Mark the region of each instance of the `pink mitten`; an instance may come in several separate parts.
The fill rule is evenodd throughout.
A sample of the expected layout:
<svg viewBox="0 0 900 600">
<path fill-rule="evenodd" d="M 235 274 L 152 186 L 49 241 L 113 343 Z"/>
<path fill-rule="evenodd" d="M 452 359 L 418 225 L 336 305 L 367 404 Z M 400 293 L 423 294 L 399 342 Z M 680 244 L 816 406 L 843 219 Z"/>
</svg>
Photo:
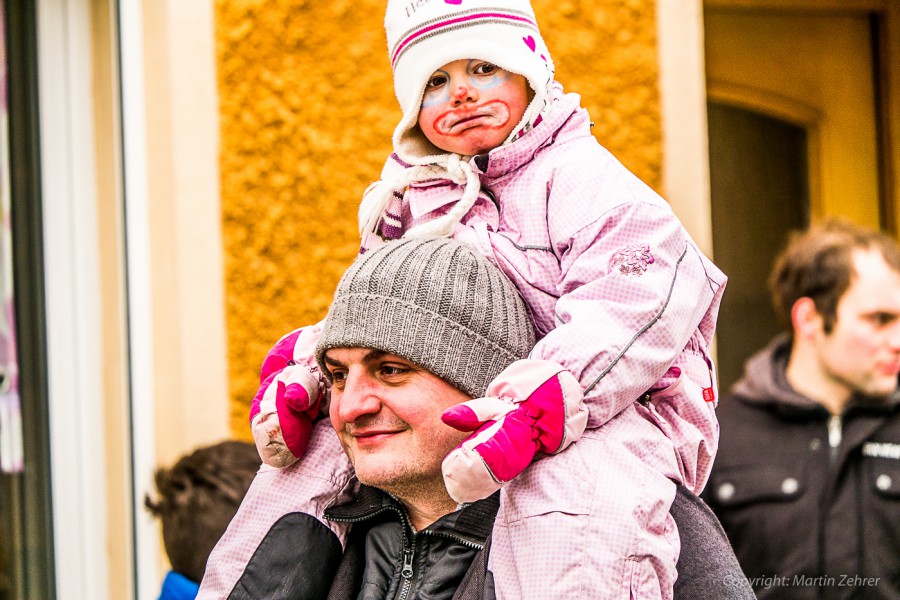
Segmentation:
<svg viewBox="0 0 900 600">
<path fill-rule="evenodd" d="M 580 384 L 564 367 L 551 361 L 525 359 L 517 361 L 500 373 L 488 387 L 485 396 L 449 408 L 442 415 L 443 422 L 462 431 L 475 432 L 446 457 L 442 465 L 444 480 L 450 495 L 457 502 L 470 502 L 487 497 L 521 473 L 533 460 L 538 452 L 550 454 L 560 452 L 582 435 L 587 423 L 588 414 Z"/>
<path fill-rule="evenodd" d="M 314 360 L 314 349 L 321 332 L 321 324 L 295 331 L 283 338 L 272 348 L 263 364 L 261 376 L 262 382 L 255 397 L 251 410 L 251 430 L 261 458 L 267 465 L 279 468 L 291 465 L 305 453 L 313 423 L 318 415 L 325 395 L 325 388 Z"/>
</svg>

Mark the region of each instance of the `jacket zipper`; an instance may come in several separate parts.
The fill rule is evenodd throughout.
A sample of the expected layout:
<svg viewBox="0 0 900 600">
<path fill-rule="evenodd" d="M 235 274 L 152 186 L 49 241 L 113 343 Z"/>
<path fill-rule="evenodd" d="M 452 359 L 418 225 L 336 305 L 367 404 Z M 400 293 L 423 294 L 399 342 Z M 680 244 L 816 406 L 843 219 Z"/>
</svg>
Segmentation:
<svg viewBox="0 0 900 600">
<path fill-rule="evenodd" d="M 403 555 L 403 565 L 401 571 L 401 576 L 403 580 L 403 584 L 399 593 L 396 598 L 399 600 L 407 600 L 413 586 L 414 578 L 414 569 L 413 562 L 416 546 L 416 540 L 414 536 L 410 544 L 405 549 Z M 442 532 L 436 532 L 429 530 L 422 530 L 417 534 L 439 537 L 445 537 L 471 548 L 480 550 L 484 546 L 450 534 Z"/>
<path fill-rule="evenodd" d="M 409 596 L 412 586 L 414 573 L 413 562 L 415 551 L 415 538 L 411 538 L 406 534 L 410 527 L 407 517 L 402 511 L 392 506 L 382 507 L 361 517 L 349 518 L 337 518 L 325 517 L 333 522 L 356 523 L 367 520 L 379 514 L 390 510 L 398 513 L 401 520 L 401 532 L 403 549 L 402 561 L 402 565 L 400 574 L 403 581 L 402 585 L 396 597 L 399 600 L 407 600 Z"/>
<path fill-rule="evenodd" d="M 819 568 L 819 572 L 823 573 L 827 572 L 827 548 L 825 542 L 825 531 L 828 518 L 827 514 L 829 497 L 833 489 L 826 483 L 826 488 L 822 490 L 819 503 L 818 520 L 819 521 L 817 547 Z M 826 481 L 832 481 L 836 474 L 833 470 L 835 468 L 842 440 L 842 416 L 831 414 L 827 422 L 827 432 L 829 451 L 829 473 Z"/>
<path fill-rule="evenodd" d="M 403 583 L 397 596 L 397 600 L 408 600 L 410 592 L 413 586 L 414 576 L 414 560 L 416 544 L 415 536 L 411 540 L 407 534 L 409 524 L 406 515 L 395 507 L 388 506 L 380 508 L 362 517 L 350 518 L 336 518 L 326 517 L 327 519 L 335 522 L 356 523 L 364 521 L 385 511 L 392 510 L 398 513 L 403 524 L 402 533 L 403 549 L 401 576 Z M 446 537 L 472 549 L 482 550 L 485 546 L 445 532 L 436 532 L 428 529 L 417 532 L 423 535 Z"/>
<path fill-rule="evenodd" d="M 831 463 L 833 466 L 838 457 L 840 447 L 842 440 L 842 419 L 840 415 L 830 415 L 828 422 L 828 440 L 830 451 L 830 457 Z"/>
<path fill-rule="evenodd" d="M 412 587 L 414 571 L 413 566 L 413 561 L 415 550 L 415 540 L 413 539 L 412 543 L 404 549 L 402 560 L 401 576 L 403 580 L 403 584 L 397 597 L 397 600 L 407 600 Z"/>
<path fill-rule="evenodd" d="M 485 547 L 483 544 L 479 544 L 445 532 L 437 532 L 425 529 L 419 532 L 420 534 L 447 538 L 470 548 L 477 550 L 481 550 Z"/>
<path fill-rule="evenodd" d="M 362 522 L 389 510 L 390 510 L 400 513 L 395 507 L 381 507 L 360 517 L 353 517 L 349 518 L 325 516 L 323 518 L 328 521 L 352 524 Z M 401 514 L 401 518 L 405 516 Z"/>
</svg>

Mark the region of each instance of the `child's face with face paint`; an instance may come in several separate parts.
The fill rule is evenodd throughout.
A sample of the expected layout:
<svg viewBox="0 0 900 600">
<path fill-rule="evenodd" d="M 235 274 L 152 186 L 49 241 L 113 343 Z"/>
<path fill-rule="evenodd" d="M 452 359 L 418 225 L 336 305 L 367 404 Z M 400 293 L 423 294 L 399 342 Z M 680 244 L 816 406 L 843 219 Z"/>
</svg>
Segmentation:
<svg viewBox="0 0 900 600">
<path fill-rule="evenodd" d="M 418 122 L 426 138 L 433 144 L 444 151 L 469 156 L 485 153 L 502 144 L 521 120 L 530 100 L 527 80 L 522 76 L 508 72 L 486 61 L 470 59 L 462 59 L 446 64 L 435 72 L 426 84 Z"/>
</svg>

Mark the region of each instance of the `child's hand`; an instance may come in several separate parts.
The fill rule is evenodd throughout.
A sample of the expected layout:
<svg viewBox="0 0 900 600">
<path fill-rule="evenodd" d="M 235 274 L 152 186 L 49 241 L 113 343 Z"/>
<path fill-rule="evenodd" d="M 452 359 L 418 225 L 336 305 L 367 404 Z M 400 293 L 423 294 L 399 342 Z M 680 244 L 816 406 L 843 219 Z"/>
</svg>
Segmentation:
<svg viewBox="0 0 900 600">
<path fill-rule="evenodd" d="M 314 358 L 314 350 L 324 325 L 324 321 L 318 324 L 298 329 L 282 337 L 268 353 L 261 368 L 261 384 L 254 398 L 250 413 L 251 430 L 261 459 L 268 465 L 280 468 L 291 465 L 306 452 L 312 425 L 321 407 L 325 392 L 325 385 Z"/>
<path fill-rule="evenodd" d="M 471 502 L 486 497 L 520 474 L 532 461 L 538 452 L 553 454 L 561 451 L 581 436 L 587 424 L 588 412 L 583 400 L 582 388 L 576 379 L 561 366 L 550 361 L 525 359 L 515 362 L 506 369 L 489 385 L 485 396 L 449 408 L 442 414 L 442 421 L 456 429 L 475 432 L 445 458 L 442 467 L 445 484 L 451 497 L 458 502 Z"/>
<path fill-rule="evenodd" d="M 268 465 L 281 468 L 291 465 L 305 453 L 314 421 L 319 412 L 323 397 L 318 377 L 304 365 L 292 364 L 272 376 L 262 385 L 265 389 L 259 406 L 260 410 L 251 423 L 254 440 L 261 458 Z"/>
</svg>

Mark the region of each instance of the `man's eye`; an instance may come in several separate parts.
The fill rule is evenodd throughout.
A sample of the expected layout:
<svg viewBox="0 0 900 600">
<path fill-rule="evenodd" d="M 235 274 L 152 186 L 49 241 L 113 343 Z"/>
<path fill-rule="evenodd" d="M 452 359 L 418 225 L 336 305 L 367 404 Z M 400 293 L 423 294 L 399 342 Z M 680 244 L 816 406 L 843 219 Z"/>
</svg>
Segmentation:
<svg viewBox="0 0 900 600">
<path fill-rule="evenodd" d="M 335 383 L 342 382 L 346 379 L 346 371 L 336 370 L 330 372 L 332 379 Z"/>
<path fill-rule="evenodd" d="M 891 324 L 895 322 L 898 316 L 893 314 L 887 313 L 877 313 L 871 316 L 871 320 L 877 325 L 883 327 Z"/>
<path fill-rule="evenodd" d="M 399 366 L 389 365 L 383 365 L 381 368 L 382 375 L 387 376 L 393 376 L 400 375 L 406 372 L 408 369 Z"/>
</svg>

